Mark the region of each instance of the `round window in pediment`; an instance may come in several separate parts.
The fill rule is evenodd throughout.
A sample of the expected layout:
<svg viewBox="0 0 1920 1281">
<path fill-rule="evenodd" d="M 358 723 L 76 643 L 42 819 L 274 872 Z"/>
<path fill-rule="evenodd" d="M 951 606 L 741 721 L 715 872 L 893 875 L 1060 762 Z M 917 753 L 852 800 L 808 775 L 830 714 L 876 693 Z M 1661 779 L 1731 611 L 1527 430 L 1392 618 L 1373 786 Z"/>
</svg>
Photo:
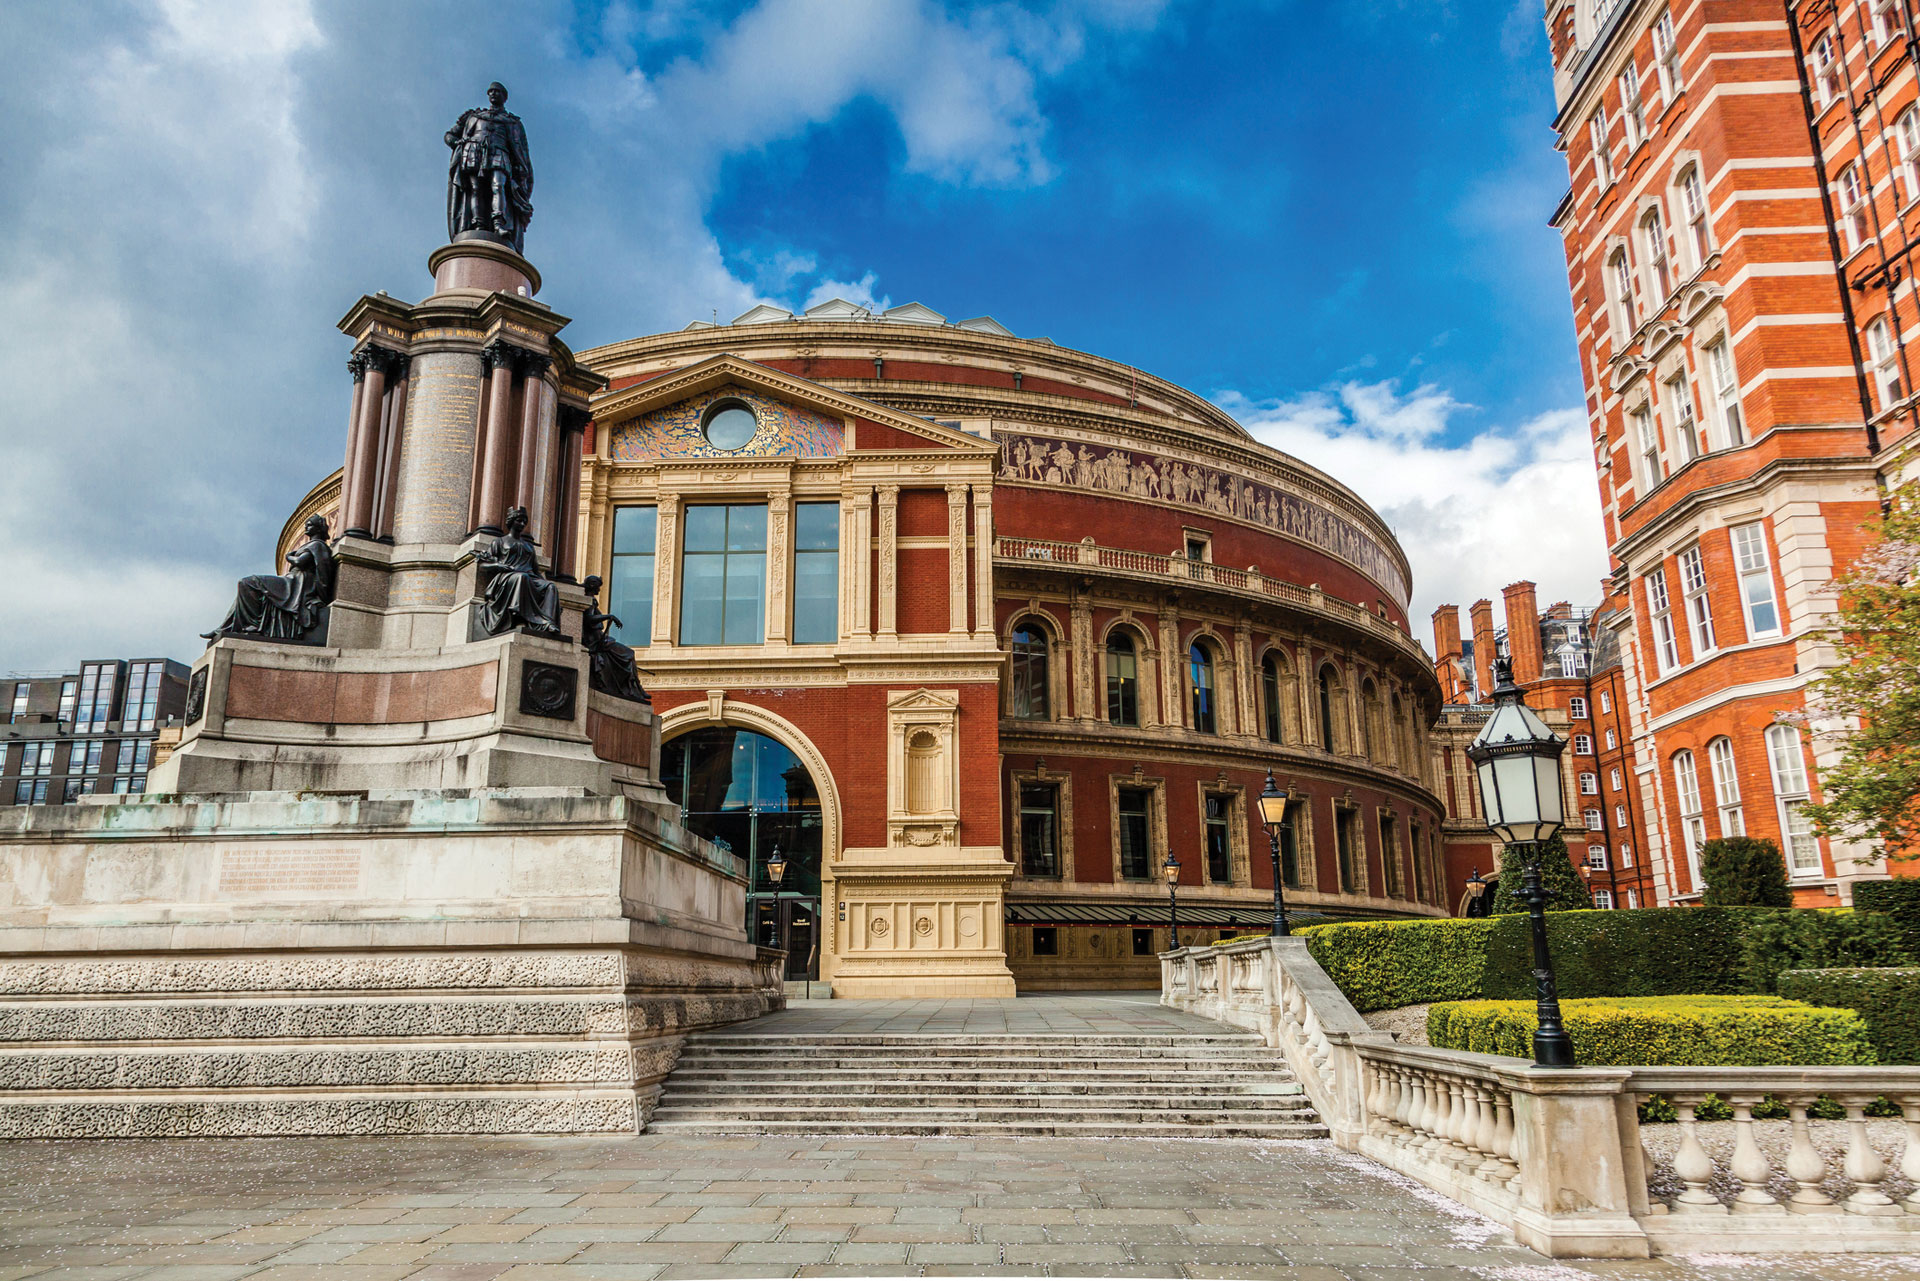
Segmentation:
<svg viewBox="0 0 1920 1281">
<path fill-rule="evenodd" d="M 758 429 L 758 419 L 750 407 L 737 400 L 719 401 L 707 411 L 703 423 L 703 432 L 710 445 L 717 449 L 730 452 L 743 448 L 753 439 Z"/>
</svg>

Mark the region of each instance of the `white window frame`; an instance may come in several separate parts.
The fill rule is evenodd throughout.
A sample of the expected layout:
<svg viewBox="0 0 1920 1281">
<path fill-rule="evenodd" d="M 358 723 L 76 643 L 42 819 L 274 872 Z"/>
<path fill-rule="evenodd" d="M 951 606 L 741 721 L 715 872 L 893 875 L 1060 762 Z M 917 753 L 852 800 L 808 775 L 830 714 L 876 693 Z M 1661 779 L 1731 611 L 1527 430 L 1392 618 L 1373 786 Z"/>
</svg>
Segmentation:
<svg viewBox="0 0 1920 1281">
<path fill-rule="evenodd" d="M 1604 714 L 1611 713 L 1612 709 L 1610 691 L 1602 690 L 1599 695 L 1600 711 Z"/>
<path fill-rule="evenodd" d="M 1635 438 L 1633 444 L 1645 493 L 1650 493 L 1666 479 L 1664 463 L 1657 429 L 1650 408 L 1644 404 L 1628 411 L 1628 418 Z"/>
<path fill-rule="evenodd" d="M 1816 42 L 1811 55 L 1813 66 L 1812 80 L 1818 107 L 1823 110 L 1839 97 L 1840 86 L 1837 43 L 1832 32 L 1827 32 Z"/>
<path fill-rule="evenodd" d="M 1583 818 L 1587 831 L 1604 831 L 1604 817 L 1601 810 L 1593 808 L 1583 810 Z"/>
<path fill-rule="evenodd" d="M 1782 613 L 1774 582 L 1763 521 L 1730 527 L 1730 539 L 1740 586 L 1742 605 L 1749 640 L 1782 635 Z M 1771 626 L 1761 626 L 1759 612 L 1762 608 L 1772 614 Z"/>
<path fill-rule="evenodd" d="M 1602 871 L 1608 870 L 1608 858 L 1606 848 L 1602 845 L 1590 845 L 1586 847 L 1586 864 L 1589 868 Z"/>
<path fill-rule="evenodd" d="M 1880 409 L 1883 413 L 1904 398 L 1904 389 L 1900 366 L 1900 354 L 1888 319 L 1884 315 L 1870 323 L 1866 332 L 1868 353 Z"/>
<path fill-rule="evenodd" d="M 1671 600 L 1667 585 L 1665 570 L 1663 565 L 1648 572 L 1645 582 L 1658 674 L 1664 675 L 1677 669 L 1680 665 L 1676 634 L 1671 613 Z"/>
<path fill-rule="evenodd" d="M 1680 207 L 1687 234 L 1676 238 L 1688 249 L 1690 271 L 1698 271 L 1712 252 L 1710 217 L 1698 164 L 1690 164 L 1682 171 L 1676 184 L 1680 194 Z"/>
<path fill-rule="evenodd" d="M 1579 794 L 1595 796 L 1599 795 L 1599 783 L 1597 774 L 1590 772 L 1581 772 L 1578 776 Z"/>
<path fill-rule="evenodd" d="M 1647 288 L 1652 303 L 1650 310 L 1658 310 L 1672 294 L 1675 283 L 1666 242 L 1664 224 L 1658 203 L 1649 206 L 1642 215 L 1638 224 L 1647 279 Z"/>
<path fill-rule="evenodd" d="M 1637 910 L 1639 905 L 1636 889 L 1629 887 L 1624 890 L 1626 910 Z"/>
<path fill-rule="evenodd" d="M 1616 803 L 1615 808 L 1615 814 L 1616 824 L 1622 827 L 1626 827 L 1629 821 L 1624 803 Z"/>
<path fill-rule="evenodd" d="M 1647 130 L 1644 98 L 1636 63 L 1630 58 L 1618 79 L 1618 84 L 1622 105 L 1622 113 L 1629 155 L 1647 139 Z"/>
<path fill-rule="evenodd" d="M 1627 249 L 1622 245 L 1609 259 L 1610 292 L 1615 296 L 1615 322 L 1619 330 L 1617 345 L 1624 345 L 1638 328 L 1637 305 L 1634 292 L 1633 273 Z"/>
<path fill-rule="evenodd" d="M 1621 789 L 1623 781 L 1623 777 L 1619 767 L 1611 767 L 1609 782 L 1610 790 L 1617 791 Z"/>
<path fill-rule="evenodd" d="M 1672 767 L 1676 785 L 1676 797 L 1680 812 L 1683 841 L 1692 887 L 1696 892 L 1704 888 L 1699 861 L 1700 851 L 1706 840 L 1706 834 L 1694 756 L 1690 750 L 1682 750 L 1672 756 Z"/>
<path fill-rule="evenodd" d="M 1593 740 L 1590 734 L 1575 734 L 1572 739 L 1573 750 L 1576 755 L 1593 755 Z"/>
<path fill-rule="evenodd" d="M 1898 24 L 1895 14 L 1896 0 L 1871 0 L 1872 21 L 1870 27 L 1872 42 L 1876 50 L 1882 48 L 1898 34 Z"/>
<path fill-rule="evenodd" d="M 1746 835 L 1737 770 L 1737 765 L 1730 739 L 1722 735 L 1708 743 L 1709 760 L 1722 836 L 1727 838 Z"/>
<path fill-rule="evenodd" d="M 1663 110 L 1683 90 L 1684 86 L 1671 9 L 1662 13 L 1653 25 L 1651 31 L 1656 71 L 1662 95 Z"/>
<path fill-rule="evenodd" d="M 1596 910 L 1613 910 L 1613 903 L 1611 892 L 1606 889 L 1593 889 L 1591 895 Z"/>
<path fill-rule="evenodd" d="M 1604 191 L 1612 185 L 1614 180 L 1610 143 L 1608 138 L 1609 124 L 1604 104 L 1589 118 L 1589 136 L 1597 185 L 1600 191 Z"/>
<path fill-rule="evenodd" d="M 1802 743 L 1799 731 L 1790 725 L 1776 724 L 1765 730 L 1765 741 L 1781 836 L 1781 844 L 1789 876 L 1798 879 L 1818 878 L 1825 873 L 1818 840 L 1803 809 L 1810 800 Z"/>
<path fill-rule="evenodd" d="M 1631 868 L 1634 864 L 1633 849 L 1630 843 L 1622 843 L 1618 848 L 1621 869 Z"/>
<path fill-rule="evenodd" d="M 1898 169 L 1904 189 L 1904 204 L 1920 198 L 1920 107 L 1909 106 L 1896 121 L 1895 134 L 1899 152 Z"/>
<path fill-rule="evenodd" d="M 1838 184 L 1841 224 L 1845 235 L 1846 249 L 1849 254 L 1859 249 L 1870 237 L 1870 225 L 1868 213 L 1868 194 L 1863 182 L 1861 166 L 1856 162 L 1842 170 Z"/>
<path fill-rule="evenodd" d="M 1589 719 L 1587 702 L 1586 698 L 1579 696 L 1574 696 L 1569 699 L 1569 719 Z"/>
<path fill-rule="evenodd" d="M 1672 427 L 1671 435 L 1674 443 L 1678 466 L 1683 467 L 1699 456 L 1698 432 L 1691 383 L 1683 366 L 1662 382 L 1667 415 Z"/>
<path fill-rule="evenodd" d="M 1619 746 L 1615 729 L 1610 728 L 1605 731 L 1605 742 L 1608 750 L 1613 750 Z"/>
<path fill-rule="evenodd" d="M 1697 544 L 1681 551 L 1677 558 L 1694 656 L 1696 660 L 1713 652 L 1716 648 L 1711 607 L 1701 551 Z"/>
<path fill-rule="evenodd" d="M 1743 410 L 1741 406 L 1737 370 L 1730 347 L 1730 339 L 1723 338 L 1705 347 L 1708 375 L 1713 386 L 1722 448 L 1733 448 L 1746 443 Z"/>
</svg>

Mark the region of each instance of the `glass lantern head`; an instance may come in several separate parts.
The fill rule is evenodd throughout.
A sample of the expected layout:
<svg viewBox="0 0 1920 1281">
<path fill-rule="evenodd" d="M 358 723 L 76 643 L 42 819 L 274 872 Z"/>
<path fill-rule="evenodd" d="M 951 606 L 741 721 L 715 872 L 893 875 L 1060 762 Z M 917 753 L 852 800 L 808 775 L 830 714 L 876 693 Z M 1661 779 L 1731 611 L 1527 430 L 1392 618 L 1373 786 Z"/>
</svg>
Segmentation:
<svg viewBox="0 0 1920 1281">
<path fill-rule="evenodd" d="M 1163 870 L 1166 880 L 1171 884 L 1177 882 L 1181 864 L 1173 854 L 1169 853 L 1167 860 L 1163 866 Z"/>
<path fill-rule="evenodd" d="M 773 848 L 766 862 L 766 870 L 771 881 L 776 888 L 780 885 L 786 866 L 786 860 L 781 854 L 777 843 Z"/>
<path fill-rule="evenodd" d="M 1512 681 L 1511 664 L 1503 658 L 1495 661 L 1494 711 L 1465 753 L 1475 765 L 1487 824 L 1507 844 L 1524 844 L 1550 840 L 1565 824 L 1560 763 L 1567 741 L 1550 730 L 1524 702 L 1524 692 Z"/>
<path fill-rule="evenodd" d="M 1263 824 L 1270 833 L 1276 831 L 1282 825 L 1290 798 L 1287 794 L 1278 789 L 1273 774 L 1269 771 L 1258 801 Z"/>
</svg>

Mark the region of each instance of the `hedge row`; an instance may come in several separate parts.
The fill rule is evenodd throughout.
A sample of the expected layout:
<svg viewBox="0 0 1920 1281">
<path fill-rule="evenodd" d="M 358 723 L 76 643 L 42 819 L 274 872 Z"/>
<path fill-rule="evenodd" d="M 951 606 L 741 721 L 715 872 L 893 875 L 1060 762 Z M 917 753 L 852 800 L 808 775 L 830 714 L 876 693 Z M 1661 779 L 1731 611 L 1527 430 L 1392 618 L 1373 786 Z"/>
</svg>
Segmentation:
<svg viewBox="0 0 1920 1281">
<path fill-rule="evenodd" d="M 1439 1001 L 1466 999 L 1480 995 L 1493 919 L 1453 919 L 1333 923 L 1300 929 L 1311 954 L 1354 1006 L 1361 1012 Z"/>
<path fill-rule="evenodd" d="M 1546 917 L 1559 990 L 1566 998 L 1771 993 L 1781 972 L 1791 969 L 1901 966 L 1920 960 L 1903 939 L 1891 916 L 1845 909 L 1696 908 L 1552 912 Z M 1313 956 L 1360 1011 L 1461 999 L 1527 999 L 1533 994 L 1530 926 L 1524 913 L 1479 920 L 1458 919 L 1331 923 L 1300 930 Z"/>
<path fill-rule="evenodd" d="M 1854 888 L 1854 904 L 1858 910 L 1885 914 L 1893 918 L 1902 929 L 1907 947 L 1920 959 L 1920 876 L 1895 879 L 1856 882 Z"/>
<path fill-rule="evenodd" d="M 1687 1065 L 1722 1066 L 1871 1064 L 1877 1061 L 1865 1021 L 1851 1009 L 1823 1008 L 1763 995 L 1736 995 L 1564 1000 L 1562 1013 L 1579 1062 L 1586 1065 Z M 1539 1023 L 1533 1001 L 1468 1001 L 1437 1004 L 1428 1012 L 1428 1038 L 1435 1047 L 1530 1058 L 1532 1036 Z"/>
<path fill-rule="evenodd" d="M 1780 996 L 1822 1006 L 1840 1007 L 1856 1011 L 1864 1021 L 1880 1063 L 1920 1064 L 1920 968 L 1791 969 L 1779 977 Z"/>
</svg>

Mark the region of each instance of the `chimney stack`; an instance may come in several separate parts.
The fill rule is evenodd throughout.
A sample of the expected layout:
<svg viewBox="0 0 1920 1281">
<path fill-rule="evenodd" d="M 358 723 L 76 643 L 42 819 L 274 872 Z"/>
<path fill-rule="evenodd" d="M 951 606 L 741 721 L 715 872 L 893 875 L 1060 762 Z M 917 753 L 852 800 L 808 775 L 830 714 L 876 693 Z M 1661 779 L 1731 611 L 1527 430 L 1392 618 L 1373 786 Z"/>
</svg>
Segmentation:
<svg viewBox="0 0 1920 1281">
<path fill-rule="evenodd" d="M 1468 608 L 1472 624 L 1474 651 L 1474 663 L 1479 699 L 1484 700 L 1490 697 L 1493 688 L 1492 663 L 1496 651 L 1491 601 L 1482 597 Z"/>
<path fill-rule="evenodd" d="M 1539 615 L 1536 600 L 1536 584 L 1523 580 L 1503 588 L 1509 653 L 1512 660 L 1515 682 L 1524 687 L 1540 681 L 1542 674 L 1542 659 Z"/>
<path fill-rule="evenodd" d="M 1435 651 L 1434 672 L 1442 687 L 1444 703 L 1465 702 L 1460 661 L 1462 653 L 1459 611 L 1457 605 L 1443 604 L 1436 608 L 1432 615 L 1432 622 Z"/>
</svg>

